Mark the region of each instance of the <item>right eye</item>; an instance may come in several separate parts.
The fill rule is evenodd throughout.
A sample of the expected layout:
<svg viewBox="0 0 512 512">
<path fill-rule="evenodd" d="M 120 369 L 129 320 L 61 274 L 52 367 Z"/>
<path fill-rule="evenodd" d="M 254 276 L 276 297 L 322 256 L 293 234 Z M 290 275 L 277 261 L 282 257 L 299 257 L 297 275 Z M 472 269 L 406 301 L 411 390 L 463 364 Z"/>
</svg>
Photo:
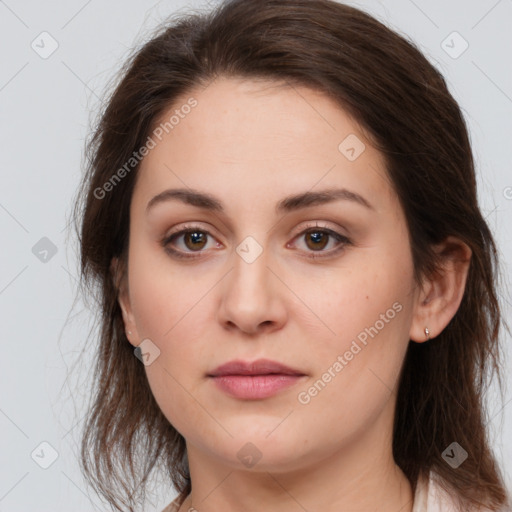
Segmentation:
<svg viewBox="0 0 512 512">
<path fill-rule="evenodd" d="M 212 236 L 209 232 L 197 226 L 190 225 L 168 236 L 162 241 L 162 245 L 169 254 L 175 257 L 183 259 L 190 258 L 196 258 L 201 255 L 191 255 L 191 253 L 201 253 L 207 244 L 208 240 L 208 236 Z M 181 238 L 183 243 L 182 248 L 178 249 L 175 248 L 176 240 L 180 240 Z M 217 243 L 218 248 L 220 244 Z"/>
</svg>

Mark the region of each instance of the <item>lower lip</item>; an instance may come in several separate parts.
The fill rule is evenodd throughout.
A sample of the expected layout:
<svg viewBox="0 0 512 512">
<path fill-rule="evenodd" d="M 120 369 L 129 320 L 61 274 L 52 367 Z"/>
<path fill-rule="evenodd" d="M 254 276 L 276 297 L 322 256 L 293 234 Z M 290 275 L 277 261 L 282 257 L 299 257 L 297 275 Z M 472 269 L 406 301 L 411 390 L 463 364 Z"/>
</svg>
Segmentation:
<svg viewBox="0 0 512 512">
<path fill-rule="evenodd" d="M 261 399 L 270 397 L 276 394 L 282 390 L 290 387 L 297 383 L 304 376 L 296 375 L 272 374 L 266 375 L 230 375 L 211 377 L 215 383 L 221 390 L 234 397 L 242 399 Z"/>
</svg>

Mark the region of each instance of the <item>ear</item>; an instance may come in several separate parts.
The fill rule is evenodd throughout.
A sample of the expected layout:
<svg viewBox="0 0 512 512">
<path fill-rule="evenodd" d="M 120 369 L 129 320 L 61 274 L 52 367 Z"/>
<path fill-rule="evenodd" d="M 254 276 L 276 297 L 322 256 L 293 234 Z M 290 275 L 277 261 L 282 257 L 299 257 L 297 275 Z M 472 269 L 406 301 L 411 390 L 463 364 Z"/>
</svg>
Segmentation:
<svg viewBox="0 0 512 512">
<path fill-rule="evenodd" d="M 136 326 L 130 302 L 127 281 L 127 272 L 124 264 L 116 257 L 111 260 L 110 269 L 116 290 L 118 294 L 117 299 L 121 309 L 122 313 L 126 337 L 133 346 L 138 346 L 139 340 L 139 335 Z"/>
<path fill-rule="evenodd" d="M 472 251 L 465 243 L 452 236 L 446 238 L 443 242 L 434 248 L 440 257 L 441 267 L 433 276 L 424 279 L 414 307 L 414 313 L 409 336 L 411 340 L 419 343 L 424 342 L 439 335 L 449 323 L 456 313 L 463 298 Z M 429 330 L 429 336 L 425 332 L 425 328 Z"/>
</svg>

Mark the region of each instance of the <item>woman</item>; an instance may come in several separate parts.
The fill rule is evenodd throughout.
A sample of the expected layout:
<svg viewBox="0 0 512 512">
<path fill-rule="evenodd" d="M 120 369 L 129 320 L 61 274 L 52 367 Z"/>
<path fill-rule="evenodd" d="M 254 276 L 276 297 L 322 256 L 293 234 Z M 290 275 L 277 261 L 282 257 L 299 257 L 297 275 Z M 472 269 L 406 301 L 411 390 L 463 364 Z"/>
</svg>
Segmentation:
<svg viewBox="0 0 512 512">
<path fill-rule="evenodd" d="M 498 371 L 500 314 L 495 287 L 497 261 L 493 238 L 478 207 L 472 153 L 464 120 L 442 77 L 413 45 L 365 13 L 329 0 L 236 0 L 223 3 L 209 14 L 186 16 L 165 28 L 134 55 L 107 105 L 89 146 L 90 164 L 77 205 L 83 282 L 99 284 L 102 325 L 95 397 L 82 443 L 83 472 L 118 511 L 143 506 L 144 491 L 154 468 L 163 467 L 180 495 L 165 511 L 295 510 L 360 511 L 509 510 L 503 479 L 487 439 L 482 396 L 489 368 Z"/>
</svg>

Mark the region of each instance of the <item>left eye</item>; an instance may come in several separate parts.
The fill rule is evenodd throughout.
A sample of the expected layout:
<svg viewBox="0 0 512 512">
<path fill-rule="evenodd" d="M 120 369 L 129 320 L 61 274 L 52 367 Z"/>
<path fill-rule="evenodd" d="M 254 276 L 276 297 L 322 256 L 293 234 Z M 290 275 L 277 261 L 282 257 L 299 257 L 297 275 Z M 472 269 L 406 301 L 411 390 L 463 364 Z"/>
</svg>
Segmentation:
<svg viewBox="0 0 512 512">
<path fill-rule="evenodd" d="M 321 229 L 315 228 L 313 229 L 309 229 L 299 234 L 296 238 L 305 237 L 306 242 L 306 246 L 310 249 L 314 251 L 331 252 L 329 251 L 323 251 L 328 244 L 333 238 L 340 242 L 347 241 L 347 239 L 341 235 L 331 230 L 327 229 Z"/>
<path fill-rule="evenodd" d="M 206 248 L 208 241 L 208 237 L 212 235 L 207 231 L 193 227 L 188 227 L 178 232 L 173 234 L 162 241 L 165 250 L 173 256 L 179 258 L 194 258 L 200 255 L 192 255 L 189 253 L 200 253 Z M 316 227 L 305 230 L 295 237 L 294 240 L 302 237 L 306 237 L 306 242 L 307 252 L 319 252 L 323 254 L 311 254 L 307 256 L 312 258 L 326 256 L 342 248 L 346 245 L 350 244 L 350 240 L 344 236 L 332 230 L 325 228 L 320 229 Z M 176 249 L 172 247 L 178 239 L 182 239 L 186 249 Z M 337 248 L 329 250 L 325 250 L 326 247 L 333 238 L 337 241 Z M 217 243 L 215 247 L 220 247 L 221 243 Z M 287 248 L 291 245 L 287 244 Z"/>
</svg>

